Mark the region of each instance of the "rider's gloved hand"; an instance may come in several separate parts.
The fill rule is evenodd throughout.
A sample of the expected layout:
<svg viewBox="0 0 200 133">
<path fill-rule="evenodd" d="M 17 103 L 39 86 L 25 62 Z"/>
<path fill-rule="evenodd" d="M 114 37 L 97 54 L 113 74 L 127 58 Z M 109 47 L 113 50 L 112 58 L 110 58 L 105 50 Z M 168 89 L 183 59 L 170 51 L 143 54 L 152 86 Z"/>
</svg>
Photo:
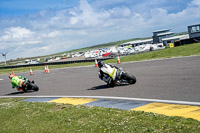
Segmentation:
<svg viewBox="0 0 200 133">
<path fill-rule="evenodd" d="M 116 66 L 113 66 L 117 69 L 120 69 Z"/>
</svg>

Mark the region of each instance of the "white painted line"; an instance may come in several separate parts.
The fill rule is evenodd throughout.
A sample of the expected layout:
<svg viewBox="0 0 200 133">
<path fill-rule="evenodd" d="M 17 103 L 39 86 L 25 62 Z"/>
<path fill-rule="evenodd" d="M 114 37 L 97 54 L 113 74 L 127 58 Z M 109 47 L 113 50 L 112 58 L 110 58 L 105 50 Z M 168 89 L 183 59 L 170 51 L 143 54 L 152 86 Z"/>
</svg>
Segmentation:
<svg viewBox="0 0 200 133">
<path fill-rule="evenodd" d="M 60 98 L 61 97 L 61 98 L 65 97 L 74 98 L 88 98 L 103 99 L 110 99 L 125 100 L 141 101 L 146 102 L 156 102 L 165 103 L 178 104 L 191 105 L 195 105 L 200 106 L 200 102 L 196 102 L 184 101 L 179 101 L 169 100 L 153 99 L 137 98 L 121 97 L 117 97 L 103 96 L 0 96 L 0 98 L 52 98 L 56 97 Z"/>
<path fill-rule="evenodd" d="M 4 79 L 0 79 L 0 81 L 2 80 Z"/>
<path fill-rule="evenodd" d="M 137 63 L 142 62 L 149 62 L 154 61 L 167 60 L 174 59 L 185 58 L 196 57 L 200 57 L 200 55 L 192 55 L 190 56 L 173 57 L 169 58 L 153 59 L 140 61 L 135 61 L 125 62 L 119 63 L 122 64 Z M 94 65 L 83 66 L 69 67 L 65 67 L 61 68 L 49 69 L 52 70 L 67 69 L 81 68 L 94 67 L 95 69 L 95 63 L 94 61 Z M 44 70 L 38 70 L 34 72 L 39 72 L 43 71 L 44 73 Z M 28 73 L 28 71 L 26 72 L 19 72 L 22 73 Z M 118 64 L 116 63 L 109 63 L 112 64 Z M 4 75 L 9 75 L 7 74 L 1 74 Z"/>
<path fill-rule="evenodd" d="M 125 64 L 136 63 L 145 62 L 158 61 L 167 60 L 176 59 L 185 58 L 196 57 L 200 57 L 200 55 L 193 55 L 189 56 L 185 56 L 175 57 L 167 58 L 153 59 L 148 60 L 136 61 L 124 62 L 119 63 L 121 64 Z M 94 61 L 94 65 L 82 66 L 68 67 L 60 68 L 52 69 L 52 70 L 67 69 L 81 68 L 94 67 L 95 69 L 95 63 Z M 118 64 L 116 63 L 108 63 L 111 64 Z"/>
<path fill-rule="evenodd" d="M 190 56 L 186 56 L 176 57 L 166 58 L 154 59 L 139 61 L 135 61 L 125 62 L 119 63 L 122 64 L 137 63 L 144 62 L 158 61 L 165 60 L 175 59 L 184 58 L 194 57 L 199 56 L 200 58 L 200 55 L 194 55 Z M 84 68 L 90 67 L 94 67 L 95 69 L 95 63 L 94 61 L 94 65 L 81 66 L 69 67 L 60 68 L 50 69 L 52 70 L 56 70 L 69 69 Z M 112 64 L 118 64 L 116 63 L 109 63 Z M 43 70 L 38 70 L 41 71 L 45 71 Z"/>
<path fill-rule="evenodd" d="M 190 55 L 192 56 L 187 56 L 173 57 L 167 58 L 153 59 L 140 61 L 136 61 L 124 62 L 120 63 L 123 64 L 136 63 L 145 62 L 158 61 L 168 60 L 175 59 L 187 58 L 194 57 L 200 57 L 200 55 Z M 116 64 L 116 63 L 115 62 L 115 64 Z"/>
</svg>

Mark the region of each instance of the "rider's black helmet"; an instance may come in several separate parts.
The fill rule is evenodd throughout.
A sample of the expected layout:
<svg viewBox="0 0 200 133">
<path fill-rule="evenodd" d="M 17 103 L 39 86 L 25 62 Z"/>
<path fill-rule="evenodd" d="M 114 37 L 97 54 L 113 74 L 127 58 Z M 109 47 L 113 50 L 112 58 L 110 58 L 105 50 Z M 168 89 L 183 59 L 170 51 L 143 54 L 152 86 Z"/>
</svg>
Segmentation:
<svg viewBox="0 0 200 133">
<path fill-rule="evenodd" d="M 103 61 L 99 61 L 98 64 L 99 69 L 100 68 L 103 67 L 104 63 Z"/>
</svg>

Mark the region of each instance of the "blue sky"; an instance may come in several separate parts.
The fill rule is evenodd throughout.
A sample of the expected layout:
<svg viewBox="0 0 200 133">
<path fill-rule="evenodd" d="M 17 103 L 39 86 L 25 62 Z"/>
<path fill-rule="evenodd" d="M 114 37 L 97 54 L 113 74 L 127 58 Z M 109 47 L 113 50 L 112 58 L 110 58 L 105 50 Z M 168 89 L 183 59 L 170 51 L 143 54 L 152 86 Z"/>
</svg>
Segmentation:
<svg viewBox="0 0 200 133">
<path fill-rule="evenodd" d="M 78 6 L 79 2 L 78 0 L 30 0 L 1 0 L 0 3 L 0 14 L 4 16 L 17 15 L 25 15 L 27 14 L 39 12 L 40 10 L 49 9 L 56 9 L 71 8 L 75 6 Z M 139 10 L 143 11 L 151 7 L 151 8 L 155 8 L 159 6 L 161 6 L 165 9 L 169 10 L 169 12 L 177 12 L 183 10 L 187 5 L 188 0 L 176 0 L 170 1 L 156 0 L 147 2 L 147 0 L 128 0 L 124 1 L 122 0 L 110 1 L 104 0 L 98 1 L 92 0 L 88 0 L 88 2 L 100 9 L 110 9 L 112 8 L 125 6 L 130 8 L 134 7 L 136 9 L 134 10 Z M 148 8 L 145 7 L 147 4 Z"/>
<path fill-rule="evenodd" d="M 172 29 L 173 32 L 178 32 L 187 31 L 187 26 L 200 23 L 200 0 L 125 0 L 58 0 L 0 0 L 0 52 L 9 52 L 7 56 L 9 60 L 22 57 L 31 57 L 55 53 L 64 51 L 108 42 L 140 37 L 147 37 L 152 36 L 152 31 L 163 29 Z M 0 56 L 0 61 L 3 61 L 4 57 Z"/>
<path fill-rule="evenodd" d="M 0 3 L 0 14 L 4 16 L 17 15 L 24 15 L 32 13 L 35 13 L 45 9 L 56 9 L 69 8 L 74 6 L 78 4 L 79 2 L 80 1 L 72 0 L 1 0 Z"/>
</svg>

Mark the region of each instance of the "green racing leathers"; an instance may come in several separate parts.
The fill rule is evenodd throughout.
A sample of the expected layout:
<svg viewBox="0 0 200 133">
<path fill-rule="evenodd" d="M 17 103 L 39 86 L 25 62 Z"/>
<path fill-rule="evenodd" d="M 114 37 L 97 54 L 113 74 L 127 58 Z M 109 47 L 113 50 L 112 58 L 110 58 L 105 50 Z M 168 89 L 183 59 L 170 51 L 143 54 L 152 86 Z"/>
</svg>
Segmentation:
<svg viewBox="0 0 200 133">
<path fill-rule="evenodd" d="M 15 87 L 19 89 L 20 88 L 22 88 L 22 86 L 25 82 L 26 84 L 26 78 L 21 76 L 14 76 L 11 80 L 12 88 L 16 88 Z"/>
</svg>

